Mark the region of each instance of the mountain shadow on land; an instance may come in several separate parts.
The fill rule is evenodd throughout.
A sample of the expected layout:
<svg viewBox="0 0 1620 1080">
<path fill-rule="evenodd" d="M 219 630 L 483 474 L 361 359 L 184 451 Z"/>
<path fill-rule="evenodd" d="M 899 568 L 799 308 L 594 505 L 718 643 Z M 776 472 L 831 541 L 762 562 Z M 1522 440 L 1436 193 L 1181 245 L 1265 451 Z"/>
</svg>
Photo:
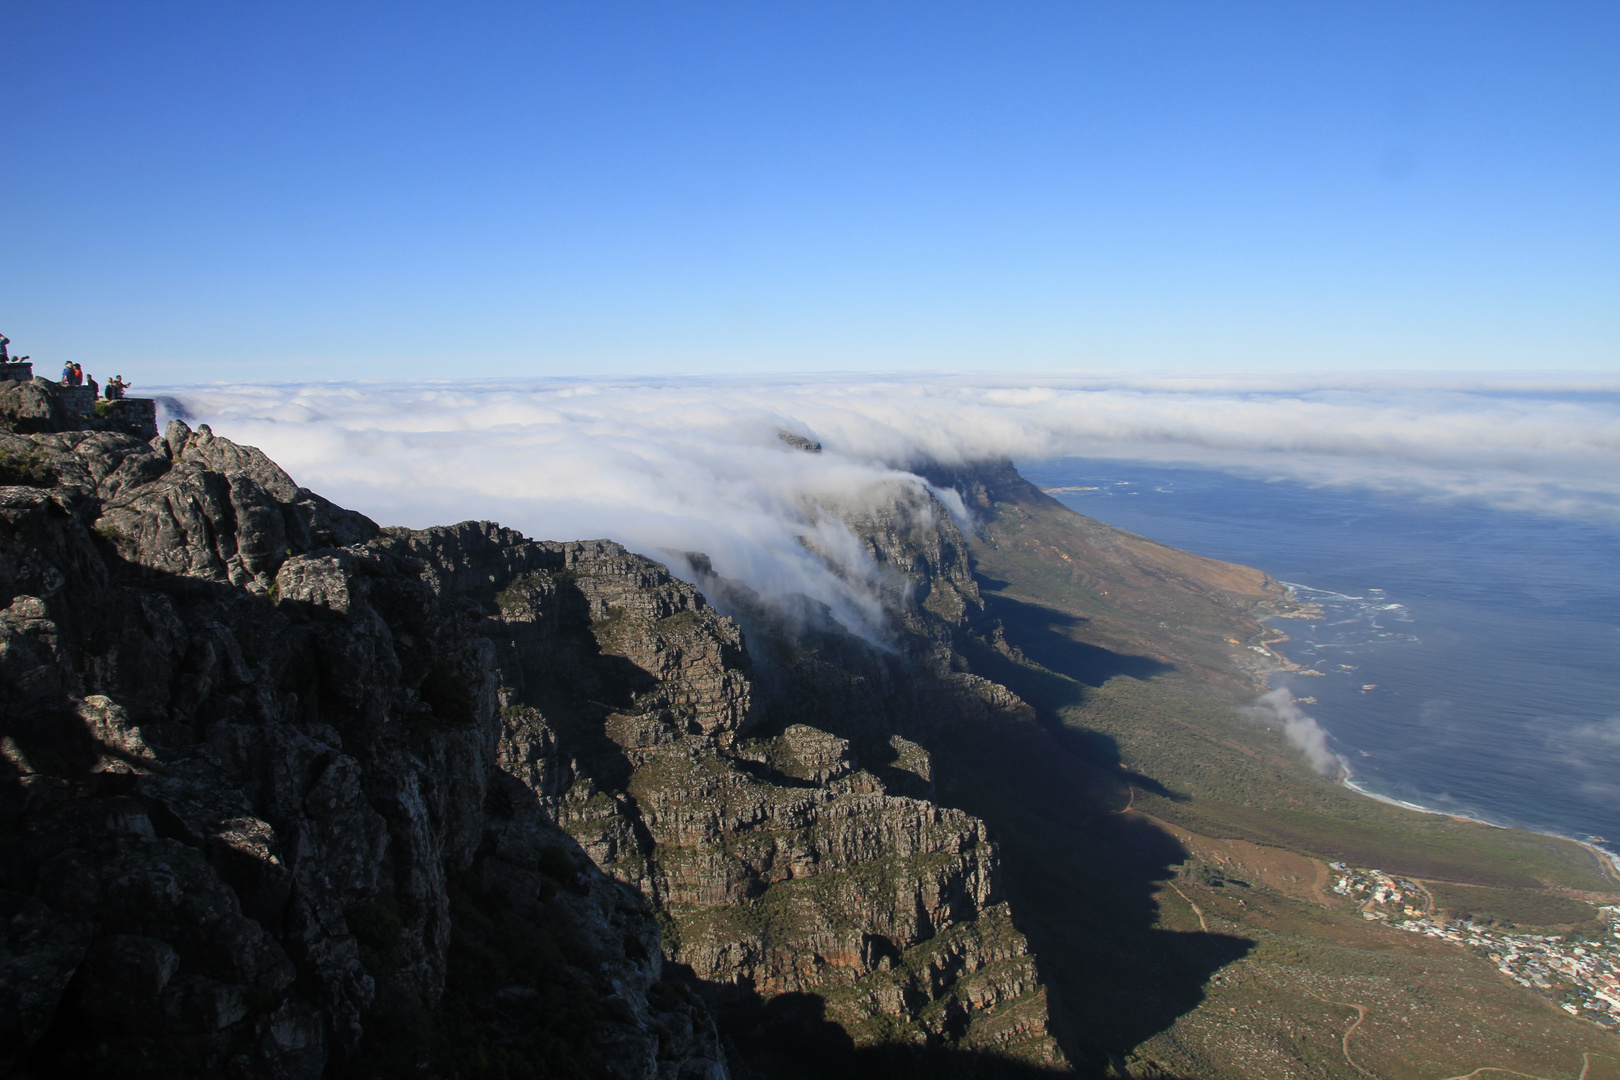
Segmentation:
<svg viewBox="0 0 1620 1080">
<path fill-rule="evenodd" d="M 1331 892 L 1330 859 L 1406 875 L 1432 889 L 1440 919 L 1462 917 L 1443 881 L 1511 888 L 1542 912 L 1549 898 L 1580 890 L 1601 904 L 1620 900 L 1591 853 L 1566 841 L 1409 811 L 1369 800 L 1311 772 L 1282 733 L 1244 719 L 1233 709 L 1260 693 L 1268 663 L 1263 647 L 1281 634 L 1259 618 L 1298 613 L 1285 588 L 1261 571 L 1201 558 L 1083 517 L 1041 492 L 1003 461 L 932 479 L 958 488 L 974 516 L 973 568 L 988 614 L 999 626 L 965 651 L 975 670 L 1006 686 L 1034 708 L 1040 731 L 960 747 L 948 797 L 992 824 L 1010 897 L 1051 991 L 1054 1030 L 1081 1071 L 1140 1076 L 1457 1075 L 1487 1067 L 1533 1075 L 1574 1075 L 1615 1055 L 1615 1037 L 1504 980 L 1489 958 L 1370 920 Z"/>
<path fill-rule="evenodd" d="M 993 591 L 987 581 L 980 579 L 979 583 L 988 614 L 1001 623 L 1008 641 L 1018 652 L 1048 672 L 1058 674 L 1063 680 L 1091 688 L 1100 687 L 1113 678 L 1122 676 L 1143 680 L 1174 670 L 1174 666 L 1156 657 L 1126 654 L 1076 639 L 1065 631 L 1082 626 L 1089 621 L 1081 616 L 1021 600 Z M 1026 668 L 1025 680 L 1037 673 Z"/>
<path fill-rule="evenodd" d="M 734 1080 L 888 1080 L 899 1077 L 938 1080 L 1049 1080 L 1074 1075 L 1067 1069 L 1027 1064 L 991 1053 L 957 1048 L 893 1045 L 858 1048 L 842 1026 L 826 1018 L 826 1000 L 814 993 L 788 993 L 766 998 L 738 987 L 717 988 L 714 998 L 732 1033 Z"/>
<path fill-rule="evenodd" d="M 1253 941 L 1232 935 L 1162 929 L 1158 896 L 1180 867 L 1188 853 L 1170 834 L 1142 816 L 1122 814 L 1136 788 L 1172 800 L 1183 798 L 1151 776 L 1124 769 L 1118 744 L 1106 734 L 1065 725 L 1063 712 L 1089 704 L 1100 688 L 1117 681 L 1146 682 L 1177 671 L 1168 660 L 1081 640 L 1074 634 L 1087 620 L 1001 591 L 1008 584 L 974 574 L 968 596 L 983 604 L 951 633 L 951 648 L 972 673 L 1009 689 L 1021 699 L 1014 711 L 973 723 L 935 723 L 926 704 L 952 679 L 922 659 L 905 662 L 825 625 L 807 633 L 713 579 L 703 584 L 742 625 L 749 643 L 761 713 L 776 719 L 756 736 L 773 736 L 790 723 L 805 724 L 847 741 L 857 760 L 897 791 L 907 790 L 888 778 L 889 734 L 897 730 L 925 741 L 935 766 L 926 798 L 984 821 L 995 840 L 1014 926 L 1028 939 L 1048 994 L 1053 1034 L 1077 1073 L 1093 1076 L 1200 1005 L 1212 973 L 1251 952 Z M 1013 1067 L 962 1048 L 855 1047 L 827 1018 L 816 995 L 776 995 L 768 1003 L 710 986 L 704 990 L 727 1032 L 770 1031 L 738 1043 L 739 1058 L 773 1076 L 838 1076 L 862 1066 L 887 1076 L 936 1075 L 948 1064 L 966 1075 L 1019 1075 L 983 1071 Z"/>
<path fill-rule="evenodd" d="M 1122 812 L 1129 795 L 1122 777 L 1107 772 L 1050 731 L 1036 727 L 990 739 L 961 738 L 941 748 L 938 758 L 943 775 L 939 800 L 985 819 L 998 839 L 1003 875 L 1018 929 L 1029 939 L 1051 993 L 1054 1033 L 1079 1072 L 1098 1074 L 1115 1058 L 1169 1027 L 1204 1000 L 1206 983 L 1215 972 L 1250 953 L 1253 940 L 1229 934 L 1165 930 L 1160 925 L 1161 892 L 1189 856 L 1182 844 L 1152 821 Z M 1095 746 L 1112 744 L 1099 734 Z"/>
<path fill-rule="evenodd" d="M 965 738 L 942 757 L 953 778 L 941 796 L 989 823 L 1000 844 L 1003 871 L 1019 928 L 1029 938 L 1051 990 L 1055 1032 L 1077 1070 L 1098 1073 L 1199 1006 L 1211 975 L 1253 951 L 1254 940 L 1230 934 L 1166 930 L 1159 925 L 1161 896 L 1179 902 L 1167 886 L 1189 855 L 1183 845 L 1157 824 L 1127 811 L 1137 789 L 1177 802 L 1187 798 L 1148 774 L 1126 768 L 1114 737 L 1073 722 L 1073 715 L 1097 706 L 1096 692 L 1116 679 L 1139 684 L 1177 672 L 1166 659 L 1112 649 L 1080 638 L 1089 618 L 1011 594 L 1011 583 L 981 572 L 975 559 L 975 578 L 1002 645 L 971 641 L 964 648 L 976 671 L 1008 687 L 1034 709 L 1039 725 L 988 739 Z"/>
<path fill-rule="evenodd" d="M 1175 801 L 1186 798 L 1152 777 L 1125 768 L 1117 742 L 1105 733 L 1064 724 L 1060 712 L 1088 704 L 1091 692 L 1121 675 L 1139 681 L 1176 671 L 1175 666 L 1155 657 L 1126 654 L 1075 639 L 1063 631 L 1082 626 L 1087 620 L 1067 613 L 991 592 L 994 582 L 978 577 L 988 613 L 1000 628 L 1006 648 L 997 649 L 971 639 L 961 646 L 976 671 L 1013 690 L 1034 709 L 1039 721 L 1055 740 L 1080 759 L 1104 771 L 1091 779 L 1100 799 L 1117 790 L 1124 799 L 1131 785 Z"/>
</svg>

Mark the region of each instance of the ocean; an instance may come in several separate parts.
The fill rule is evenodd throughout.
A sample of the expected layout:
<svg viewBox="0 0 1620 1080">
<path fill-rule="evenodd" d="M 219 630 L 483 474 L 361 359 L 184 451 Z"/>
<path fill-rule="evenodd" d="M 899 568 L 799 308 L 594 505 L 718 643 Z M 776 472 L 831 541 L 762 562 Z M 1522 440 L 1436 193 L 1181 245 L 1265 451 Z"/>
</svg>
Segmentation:
<svg viewBox="0 0 1620 1080">
<path fill-rule="evenodd" d="M 1512 512 L 1466 502 L 1442 501 L 1157 464 L 1069 459 L 1018 464 L 1024 474 L 1042 488 L 1091 488 L 1053 494 L 1081 514 L 1188 551 L 1259 568 L 1294 588 L 1299 598 L 1321 607 L 1321 618 L 1271 620 L 1291 638 L 1277 650 L 1303 669 L 1275 677 L 1324 728 L 1354 787 L 1377 796 L 1432 810 L 1586 840 L 1620 854 L 1620 529 L 1590 521 Z"/>
</svg>

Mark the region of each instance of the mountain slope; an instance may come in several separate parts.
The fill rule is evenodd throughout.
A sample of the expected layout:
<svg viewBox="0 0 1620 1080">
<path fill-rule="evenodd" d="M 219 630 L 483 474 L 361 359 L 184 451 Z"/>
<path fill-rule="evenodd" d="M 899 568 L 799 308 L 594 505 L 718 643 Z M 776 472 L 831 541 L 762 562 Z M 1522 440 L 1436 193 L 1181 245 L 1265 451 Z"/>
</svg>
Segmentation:
<svg viewBox="0 0 1620 1080">
<path fill-rule="evenodd" d="M 959 750 L 961 804 L 986 820 L 1001 841 L 1010 894 L 1052 989 L 1055 1026 L 1080 1064 L 1146 1076 L 1452 1076 L 1490 1065 L 1547 1077 L 1579 1074 L 1585 1054 L 1620 1055 L 1616 1039 L 1506 981 L 1483 956 L 1369 923 L 1324 888 L 1331 858 L 1433 880 L 1472 882 L 1535 898 L 1617 899 L 1597 860 L 1575 843 L 1411 812 L 1369 800 L 1311 772 L 1281 734 L 1240 716 L 1236 709 L 1259 692 L 1260 643 L 1277 635 L 1254 617 L 1287 608 L 1280 589 L 1261 573 L 1184 555 L 1081 516 L 1038 492 L 1005 464 L 935 477 L 960 489 L 978 514 L 971 550 L 989 615 L 998 619 L 1006 647 L 974 652 L 975 666 L 1035 706 L 1043 731 L 1017 742 L 976 740 Z M 1359 1005 L 1368 1010 L 1346 1057 L 1344 1038 Z M 1596 1056 L 1590 1077 L 1600 1076 L 1608 1057 Z"/>
<path fill-rule="evenodd" d="M 262 454 L 176 423 L 149 443 L 124 434 L 73 432 L 0 437 L 0 449 L 32 461 L 31 486 L 0 487 L 0 896 L 9 920 L 0 978 L 6 1036 L 0 1071 L 26 1076 L 399 1075 L 422 1064 L 471 1077 L 543 1061 L 552 1074 L 724 1076 L 723 1053 L 705 1008 L 663 973 L 657 922 L 645 898 L 599 871 L 518 780 L 496 768 L 499 682 L 476 591 L 495 577 L 563 568 L 567 552 L 485 526 L 413 532 L 383 529 L 300 488 Z"/>
<path fill-rule="evenodd" d="M 949 625 L 977 602 L 961 539 L 939 508 L 892 528 L 889 513 L 916 492 L 880 493 L 868 540 L 932 586 L 893 591 L 899 647 L 861 642 L 830 621 L 761 635 L 768 661 L 757 665 L 736 625 L 663 567 L 608 542 L 542 543 L 484 522 L 427 530 L 384 529 L 299 487 L 260 452 L 176 423 L 149 442 L 113 431 L 0 434 L 22 486 L 0 487 L 0 896 L 9 918 L 0 982 L 8 1038 L 0 1073 L 27 1076 L 578 1076 L 688 1078 L 805 1074 L 1032 1076 L 1062 1066 L 1034 962 L 1001 890 L 998 854 L 981 821 L 934 798 L 930 752 L 898 730 L 1032 720 L 1012 694 L 952 667 Z"/>
<path fill-rule="evenodd" d="M 117 431 L 42 430 L 31 412 L 25 434 L 1 432 L 0 665 L 0 899 L 9 920 L 0 966 L 0 1076 L 617 1076 L 665 1080 L 846 1076 L 1453 1076 L 1487 1065 L 1540 1076 L 1600 1074 L 1615 1040 L 1504 980 L 1478 956 L 1368 922 L 1323 889 L 1326 857 L 1425 878 L 1437 906 L 1461 898 L 1562 916 L 1610 887 L 1579 846 L 1384 807 L 1311 773 L 1279 734 L 1241 716 L 1274 633 L 1255 618 L 1288 602 L 1264 573 L 1185 554 L 1078 516 L 1033 489 L 1006 463 L 883 482 L 806 509 L 842 521 L 869 561 L 885 629 L 863 639 L 813 603 L 768 604 L 695 553 L 671 570 L 606 541 L 539 542 L 486 522 L 426 530 L 384 529 L 299 487 L 260 452 L 178 423 L 148 440 Z M 936 494 L 955 486 L 975 517 L 966 531 Z"/>
</svg>

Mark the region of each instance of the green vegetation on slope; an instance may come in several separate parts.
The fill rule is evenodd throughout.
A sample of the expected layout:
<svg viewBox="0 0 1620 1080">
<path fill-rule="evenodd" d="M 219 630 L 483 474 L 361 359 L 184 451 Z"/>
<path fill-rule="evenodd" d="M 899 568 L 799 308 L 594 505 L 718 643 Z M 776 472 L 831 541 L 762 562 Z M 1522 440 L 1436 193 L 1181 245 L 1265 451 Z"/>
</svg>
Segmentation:
<svg viewBox="0 0 1620 1080">
<path fill-rule="evenodd" d="M 1371 866 L 1431 882 L 1439 907 L 1531 924 L 1593 910 L 1568 894 L 1602 894 L 1614 888 L 1592 853 L 1568 841 L 1410 811 L 1363 797 L 1311 772 L 1282 736 L 1236 711 L 1260 690 L 1254 646 L 1277 636 L 1252 617 L 1258 605 L 1286 603 L 1281 587 L 1260 573 L 1186 555 L 1083 518 L 1037 492 L 1008 468 L 952 478 L 976 506 L 982 524 L 973 552 L 984 595 L 1005 636 L 968 646 L 975 670 L 1010 687 L 1038 710 L 1040 728 L 961 734 L 942 752 L 942 786 L 960 805 L 987 820 L 1000 847 L 1015 908 L 1051 988 L 1058 1031 L 1082 1067 L 1128 1069 L 1133 1076 L 1449 1077 L 1490 1066 L 1547 1078 L 1580 1074 L 1585 1053 L 1620 1057 L 1620 1041 L 1504 980 L 1484 958 L 1451 945 L 1370 923 L 1326 892 L 1326 859 Z M 1594 1077 L 1608 1058 L 1592 1057 Z"/>
</svg>

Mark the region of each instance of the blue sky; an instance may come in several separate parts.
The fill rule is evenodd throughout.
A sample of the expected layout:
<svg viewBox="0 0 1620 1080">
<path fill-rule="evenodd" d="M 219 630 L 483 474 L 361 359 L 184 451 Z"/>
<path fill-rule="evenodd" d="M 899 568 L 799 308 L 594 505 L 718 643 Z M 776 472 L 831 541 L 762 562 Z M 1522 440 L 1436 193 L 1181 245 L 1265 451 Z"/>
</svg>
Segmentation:
<svg viewBox="0 0 1620 1080">
<path fill-rule="evenodd" d="M 19 350 L 145 381 L 933 369 L 1201 371 L 1478 370 L 1616 372 L 1620 359 L 1620 4 L 518 4 L 74 3 L 2 1 L 0 326 Z"/>
</svg>

